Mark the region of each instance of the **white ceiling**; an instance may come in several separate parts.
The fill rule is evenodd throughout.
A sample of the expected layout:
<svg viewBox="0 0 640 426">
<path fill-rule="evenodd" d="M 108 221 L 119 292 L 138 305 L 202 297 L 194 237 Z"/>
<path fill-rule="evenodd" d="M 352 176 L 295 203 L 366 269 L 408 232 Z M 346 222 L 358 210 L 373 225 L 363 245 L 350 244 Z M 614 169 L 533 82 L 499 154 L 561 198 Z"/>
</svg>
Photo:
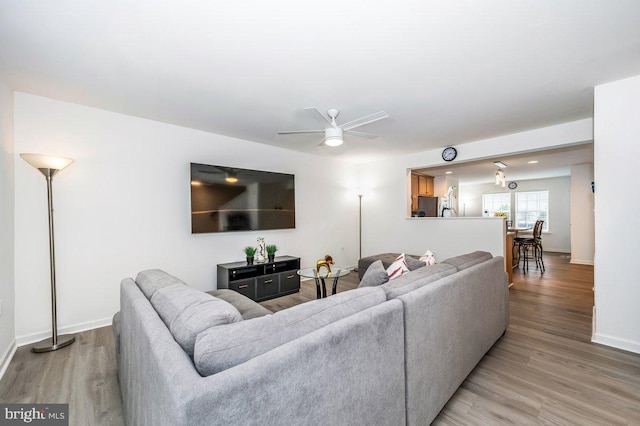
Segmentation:
<svg viewBox="0 0 640 426">
<path fill-rule="evenodd" d="M 0 7 L 0 77 L 15 90 L 315 154 L 362 162 L 390 155 L 404 154 L 542 127 L 593 116 L 593 86 L 640 74 L 640 0 L 531 0 L 527 1 L 491 0 L 398 0 L 394 2 L 342 0 L 305 2 L 292 0 L 217 2 L 202 0 L 161 1 L 125 0 L 2 0 Z M 302 109 L 312 105 L 323 111 L 335 107 L 341 109 L 340 123 L 384 109 L 391 118 L 357 129 L 380 135 L 374 141 L 346 136 L 344 145 L 338 148 L 318 147 L 321 135 L 277 135 L 278 130 L 317 128 L 317 122 Z"/>
</svg>

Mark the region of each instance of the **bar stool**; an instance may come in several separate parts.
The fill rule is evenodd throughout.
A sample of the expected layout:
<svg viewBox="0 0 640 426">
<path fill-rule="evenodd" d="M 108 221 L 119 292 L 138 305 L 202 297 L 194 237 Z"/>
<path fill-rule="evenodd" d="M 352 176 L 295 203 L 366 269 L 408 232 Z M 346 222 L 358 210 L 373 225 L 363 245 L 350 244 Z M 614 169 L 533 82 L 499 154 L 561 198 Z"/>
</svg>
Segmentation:
<svg viewBox="0 0 640 426">
<path fill-rule="evenodd" d="M 518 260 L 518 264 L 521 259 L 523 262 L 523 269 L 526 274 L 528 272 L 529 260 L 534 259 L 536 263 L 536 267 L 543 272 L 545 271 L 543 260 L 543 250 L 541 240 L 542 229 L 544 221 L 542 220 L 537 220 L 534 226 L 532 237 L 518 237 L 514 239 L 514 249 L 517 244 Z"/>
</svg>

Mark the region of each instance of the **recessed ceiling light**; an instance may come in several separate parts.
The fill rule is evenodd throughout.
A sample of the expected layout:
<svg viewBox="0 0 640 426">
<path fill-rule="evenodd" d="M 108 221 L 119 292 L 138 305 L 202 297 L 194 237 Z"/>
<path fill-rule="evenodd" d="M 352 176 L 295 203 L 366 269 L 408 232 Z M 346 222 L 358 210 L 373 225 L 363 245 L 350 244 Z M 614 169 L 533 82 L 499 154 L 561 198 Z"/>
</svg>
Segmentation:
<svg viewBox="0 0 640 426">
<path fill-rule="evenodd" d="M 502 169 L 506 168 L 507 166 L 506 164 L 500 161 L 495 161 L 494 164 L 498 167 Z"/>
<path fill-rule="evenodd" d="M 538 160 L 531 160 L 533 161 L 528 161 L 528 164 L 534 164 L 538 163 Z"/>
<path fill-rule="evenodd" d="M 451 171 L 447 171 L 444 173 L 448 175 L 454 173 Z"/>
</svg>

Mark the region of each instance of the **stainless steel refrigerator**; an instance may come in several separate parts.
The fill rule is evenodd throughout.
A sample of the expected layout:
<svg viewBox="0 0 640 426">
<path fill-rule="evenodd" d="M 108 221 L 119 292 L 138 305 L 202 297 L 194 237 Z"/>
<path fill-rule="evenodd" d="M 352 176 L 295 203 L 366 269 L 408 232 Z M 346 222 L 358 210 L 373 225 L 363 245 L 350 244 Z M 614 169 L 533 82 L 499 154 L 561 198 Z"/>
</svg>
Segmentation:
<svg viewBox="0 0 640 426">
<path fill-rule="evenodd" d="M 425 217 L 438 217 L 438 197 L 432 197 L 418 196 L 418 216 L 422 216 L 423 211 Z"/>
</svg>

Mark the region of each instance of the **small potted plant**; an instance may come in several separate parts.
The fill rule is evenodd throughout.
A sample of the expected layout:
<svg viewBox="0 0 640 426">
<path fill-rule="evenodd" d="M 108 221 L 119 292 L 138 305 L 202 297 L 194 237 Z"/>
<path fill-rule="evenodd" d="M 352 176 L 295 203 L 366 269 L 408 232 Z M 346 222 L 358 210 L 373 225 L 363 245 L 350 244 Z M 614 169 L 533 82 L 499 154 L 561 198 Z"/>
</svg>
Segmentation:
<svg viewBox="0 0 640 426">
<path fill-rule="evenodd" d="M 247 246 L 244 250 L 246 257 L 247 263 L 248 265 L 252 265 L 254 261 L 254 257 L 256 252 L 256 248 L 251 246 Z"/>
<path fill-rule="evenodd" d="M 266 246 L 266 250 L 268 257 L 268 262 L 273 262 L 275 258 L 275 253 L 277 252 L 278 248 L 275 244 L 271 244 Z"/>
</svg>

